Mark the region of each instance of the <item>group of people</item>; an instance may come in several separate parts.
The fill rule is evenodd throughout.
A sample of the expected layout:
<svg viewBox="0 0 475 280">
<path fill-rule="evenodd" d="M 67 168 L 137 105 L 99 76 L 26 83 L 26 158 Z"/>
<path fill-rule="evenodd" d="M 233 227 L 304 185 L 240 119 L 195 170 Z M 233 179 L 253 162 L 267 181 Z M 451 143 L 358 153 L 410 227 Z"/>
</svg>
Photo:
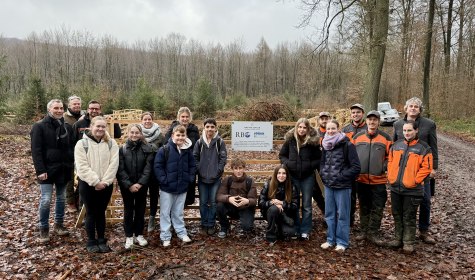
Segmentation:
<svg viewBox="0 0 475 280">
<path fill-rule="evenodd" d="M 313 128 L 307 118 L 301 118 L 285 136 L 285 141 L 279 153 L 280 162 L 258 196 L 255 180 L 246 174 L 246 163 L 237 157 L 230 162 L 232 175 L 223 177 L 227 156 L 226 145 L 218 133 L 216 120 L 212 118 L 204 119 L 202 134 L 192 122 L 192 113 L 186 106 L 178 109 L 177 118 L 164 135 L 150 113 L 143 113 L 141 123 L 128 125 L 126 142 L 119 147 L 106 131 L 107 121 L 101 114 L 101 105 L 95 101 L 89 102 L 86 115 L 81 113 L 81 98 L 72 95 L 65 113 L 62 100 L 54 99 L 48 103 L 48 114 L 40 121 L 34 124 L 31 133 L 32 156 L 41 191 L 39 211 L 39 242 L 49 242 L 49 215 L 53 186 L 56 190 L 55 222 L 53 232 L 59 236 L 70 234 L 63 224 L 66 197 L 70 206 L 78 205 L 72 182 L 73 173 L 77 174 L 79 196 L 86 209 L 87 251 L 94 252 L 110 252 L 105 235 L 105 211 L 112 195 L 114 178 L 118 183 L 124 204 L 125 249 L 129 249 L 136 245 L 145 246 L 149 243 L 144 236 L 147 193 L 150 197 L 150 213 L 147 232 L 155 230 L 157 209 L 160 201 L 160 237 L 163 247 L 171 247 L 172 225 L 177 237 L 184 243 L 192 242 L 184 223 L 184 207 L 194 203 L 196 179 L 198 187 L 201 230 L 204 234 L 227 238 L 230 228 L 229 218 L 239 219 L 244 235 L 254 232 L 254 219 L 257 206 L 267 221 L 266 239 L 271 245 L 282 239 L 297 239 L 308 240 L 312 231 L 312 197 L 324 215 L 327 228 L 327 238 L 320 248 L 327 249 L 334 247 L 337 252 L 344 252 L 350 245 L 350 228 L 354 221 L 356 198 L 359 197 L 361 234 L 354 239 L 370 241 L 378 245 L 388 244 L 393 247 L 403 247 L 404 252 L 412 253 L 415 240 L 417 208 L 420 204 L 419 230 L 421 239 L 429 243 L 435 242 L 428 232 L 430 221 L 430 189 L 429 178 L 434 176 L 437 168 L 437 141 L 434 121 L 421 117 L 422 103 L 418 98 L 410 98 L 405 105 L 406 117 L 394 124 L 394 143 L 388 134 L 379 130 L 380 118 L 379 111 L 370 111 L 364 116 L 364 107 L 360 104 L 351 105 L 351 123 L 343 128 L 328 112 L 321 112 L 318 119 L 319 127 Z M 395 239 L 386 243 L 380 238 L 379 229 L 387 197 L 386 184 L 390 186 L 393 217 L 395 221 Z"/>
</svg>

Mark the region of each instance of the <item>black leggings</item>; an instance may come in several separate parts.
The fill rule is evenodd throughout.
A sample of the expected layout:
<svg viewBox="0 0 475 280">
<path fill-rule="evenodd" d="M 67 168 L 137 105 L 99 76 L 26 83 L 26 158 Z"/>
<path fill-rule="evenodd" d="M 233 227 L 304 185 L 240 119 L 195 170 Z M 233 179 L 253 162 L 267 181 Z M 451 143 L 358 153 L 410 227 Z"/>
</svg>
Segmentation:
<svg viewBox="0 0 475 280">
<path fill-rule="evenodd" d="M 106 220 L 105 211 L 110 200 L 112 193 L 113 189 L 112 185 L 107 186 L 106 188 L 102 190 L 96 191 L 94 187 L 89 185 L 85 182 L 79 179 L 78 181 L 79 191 L 82 200 L 86 208 L 86 220 L 85 224 L 88 237 L 89 241 L 96 240 L 96 231 L 97 233 L 97 239 L 101 240 L 105 239 L 105 232 Z"/>
</svg>

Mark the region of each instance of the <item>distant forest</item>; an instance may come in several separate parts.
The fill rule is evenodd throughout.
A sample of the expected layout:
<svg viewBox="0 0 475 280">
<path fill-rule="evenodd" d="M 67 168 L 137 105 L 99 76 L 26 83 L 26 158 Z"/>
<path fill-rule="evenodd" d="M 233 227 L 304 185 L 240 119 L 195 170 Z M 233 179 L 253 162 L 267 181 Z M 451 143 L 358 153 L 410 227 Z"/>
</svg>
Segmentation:
<svg viewBox="0 0 475 280">
<path fill-rule="evenodd" d="M 98 37 L 88 32 L 73 31 L 66 28 L 30 34 L 25 40 L 0 37 L 0 109 L 3 114 L 20 110 L 22 101 L 37 90 L 44 93 L 41 101 L 56 97 L 66 100 L 69 95 L 79 95 L 86 101 L 96 99 L 105 104 L 105 111 L 110 112 L 114 109 L 133 108 L 156 111 L 165 115 L 181 106 L 197 107 L 204 103 L 214 104 L 212 110 L 232 108 L 257 98 L 264 99 L 273 96 L 280 96 L 296 107 L 304 108 L 333 109 L 361 101 L 364 78 L 367 72 L 367 42 L 365 34 L 371 31 L 347 26 L 337 39 L 330 39 L 327 47 L 316 49 L 313 42 L 284 42 L 271 49 L 263 37 L 253 51 L 245 51 L 242 43 L 237 41 L 228 45 L 210 44 L 186 38 L 179 34 L 170 34 L 166 37 L 131 43 L 120 42 L 111 36 Z M 475 2 L 459 0 L 453 5 L 450 20 L 445 4 L 438 7 L 434 22 L 431 63 L 430 102 L 433 116 L 443 118 L 464 118 L 473 116 L 475 111 Z M 394 5 L 390 15 L 389 33 L 378 101 L 389 101 L 401 111 L 405 100 L 413 96 L 422 96 L 422 84 L 426 14 L 424 1 L 411 1 L 413 6 Z M 447 49 L 447 37 L 451 43 Z M 447 34 L 449 23 L 451 33 Z"/>
</svg>

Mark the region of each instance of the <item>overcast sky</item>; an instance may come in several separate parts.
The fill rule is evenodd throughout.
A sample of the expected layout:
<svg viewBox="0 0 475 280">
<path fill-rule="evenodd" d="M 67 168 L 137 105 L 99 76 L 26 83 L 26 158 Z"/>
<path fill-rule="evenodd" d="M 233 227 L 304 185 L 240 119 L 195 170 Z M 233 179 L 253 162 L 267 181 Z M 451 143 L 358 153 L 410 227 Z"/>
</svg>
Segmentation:
<svg viewBox="0 0 475 280">
<path fill-rule="evenodd" d="M 72 31 L 88 31 L 97 38 L 106 35 L 111 35 L 118 40 L 132 43 L 138 40 L 148 41 L 153 38 L 163 38 L 172 33 L 178 33 L 183 35 L 188 39 L 195 39 L 204 44 L 208 43 L 225 45 L 236 40 L 242 40 L 246 49 L 253 50 L 263 36 L 272 49 L 280 42 L 291 42 L 305 40 L 312 30 L 304 30 L 296 28 L 303 13 L 299 8 L 299 0 L 141 0 L 0 0 L 0 35 L 4 37 L 11 37 L 24 39 L 34 31 L 40 33 L 46 30 L 58 30 L 63 26 Z"/>
</svg>

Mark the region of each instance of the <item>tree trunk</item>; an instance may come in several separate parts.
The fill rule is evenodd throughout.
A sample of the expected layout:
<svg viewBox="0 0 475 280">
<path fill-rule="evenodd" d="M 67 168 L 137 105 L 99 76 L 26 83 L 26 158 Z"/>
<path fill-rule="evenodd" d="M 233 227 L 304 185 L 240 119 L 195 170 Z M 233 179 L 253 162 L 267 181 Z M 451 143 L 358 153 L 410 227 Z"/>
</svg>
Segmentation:
<svg viewBox="0 0 475 280">
<path fill-rule="evenodd" d="M 368 111 L 377 108 L 379 89 L 382 71 L 384 62 L 388 31 L 389 15 L 389 0 L 378 0 L 373 2 L 374 10 L 369 12 L 373 12 L 373 27 L 372 25 L 373 34 L 370 38 L 370 45 L 368 65 L 368 70 L 365 83 L 364 92 L 364 104 Z"/>
<path fill-rule="evenodd" d="M 435 0 L 430 0 L 429 5 L 428 17 L 426 34 L 425 49 L 423 67 L 423 103 L 425 108 L 424 111 L 427 116 L 430 117 L 430 104 L 429 100 L 430 94 L 430 72 L 432 41 L 433 29 L 433 25 L 435 9 Z"/>
</svg>

